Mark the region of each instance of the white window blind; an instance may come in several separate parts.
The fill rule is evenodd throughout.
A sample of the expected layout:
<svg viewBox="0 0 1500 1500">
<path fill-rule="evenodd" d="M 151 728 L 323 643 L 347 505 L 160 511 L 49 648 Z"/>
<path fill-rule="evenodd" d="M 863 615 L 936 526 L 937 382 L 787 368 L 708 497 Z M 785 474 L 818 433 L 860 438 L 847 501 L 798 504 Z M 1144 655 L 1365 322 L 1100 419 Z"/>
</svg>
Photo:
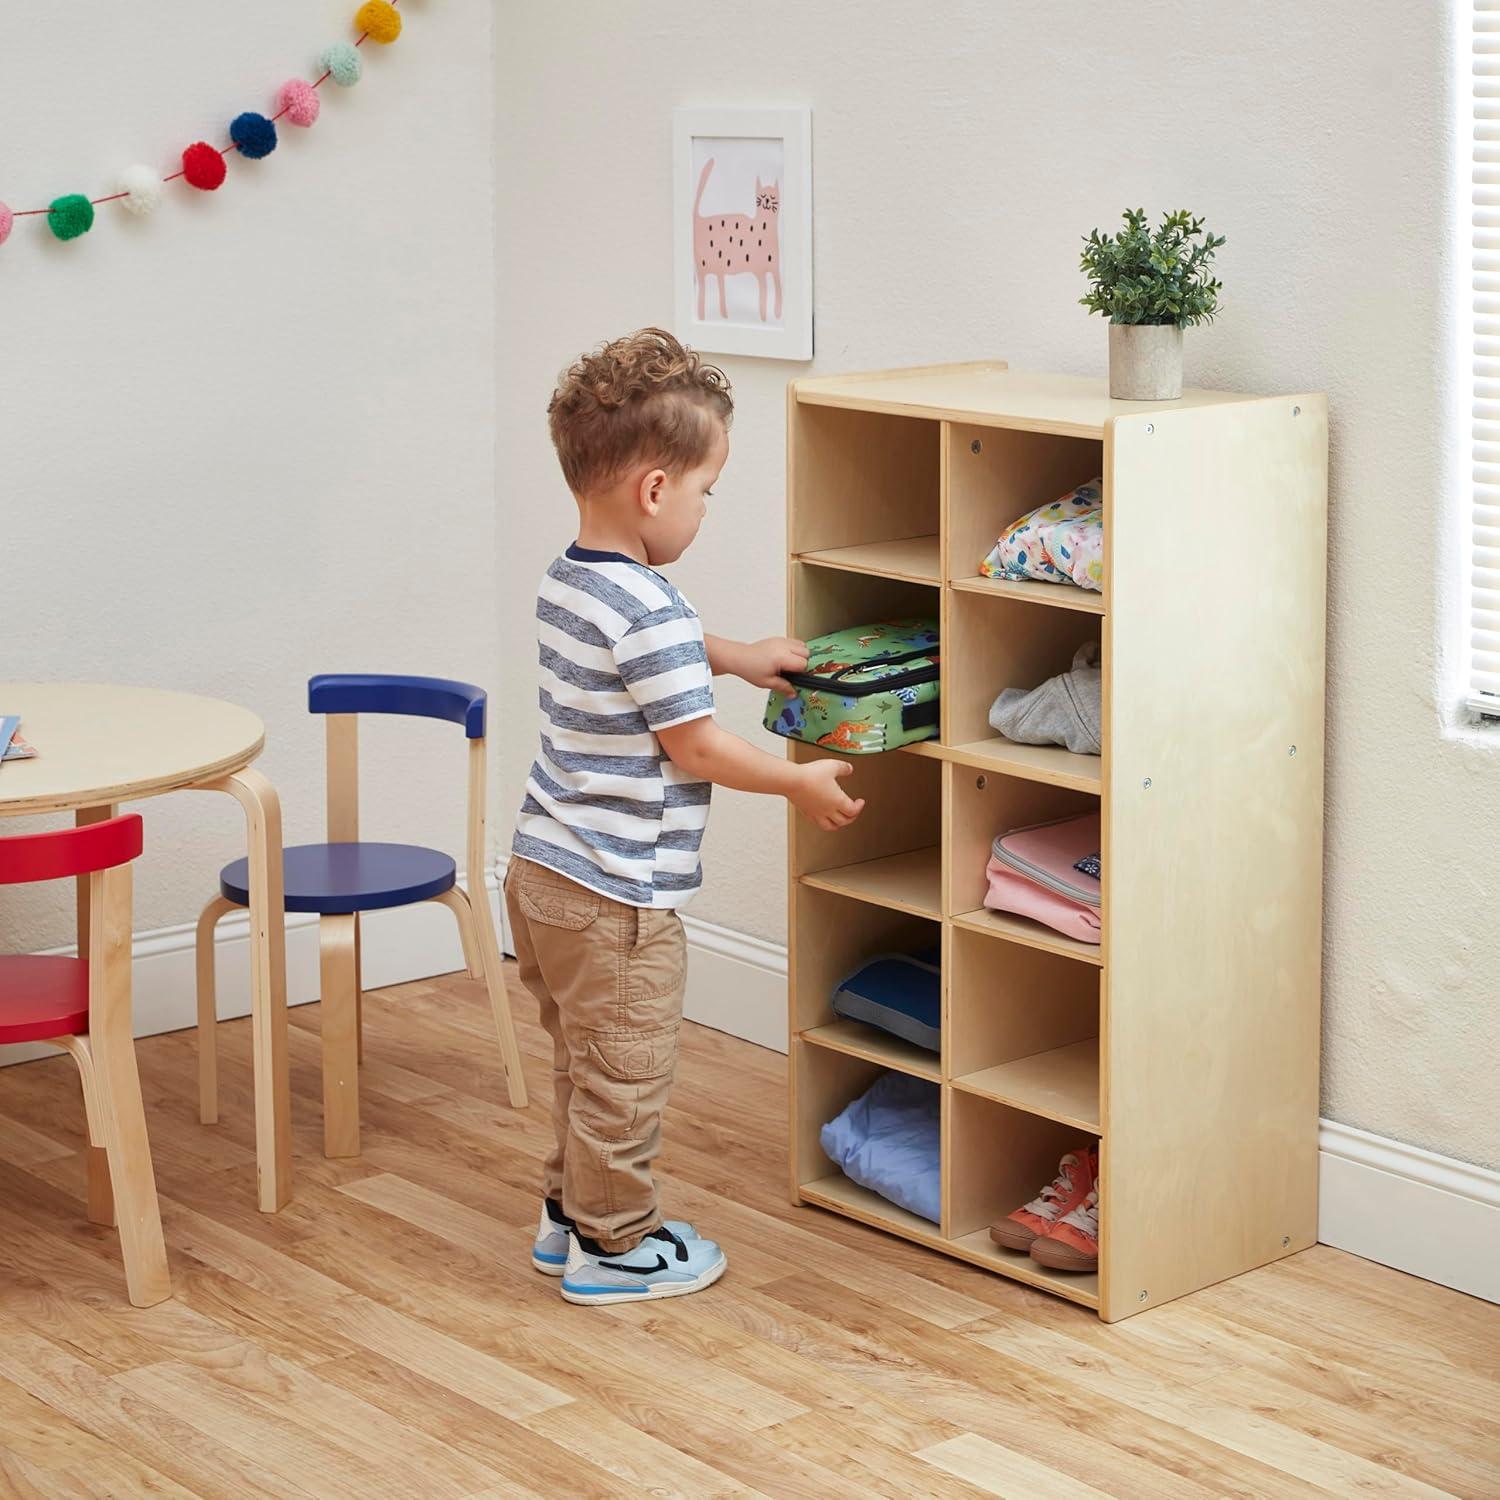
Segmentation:
<svg viewBox="0 0 1500 1500">
<path fill-rule="evenodd" d="M 1471 410 L 1472 488 L 1468 606 L 1469 704 L 1483 713 L 1500 715 L 1500 0 L 1473 0 L 1471 181 L 1472 185 L 1472 406 Z"/>
</svg>

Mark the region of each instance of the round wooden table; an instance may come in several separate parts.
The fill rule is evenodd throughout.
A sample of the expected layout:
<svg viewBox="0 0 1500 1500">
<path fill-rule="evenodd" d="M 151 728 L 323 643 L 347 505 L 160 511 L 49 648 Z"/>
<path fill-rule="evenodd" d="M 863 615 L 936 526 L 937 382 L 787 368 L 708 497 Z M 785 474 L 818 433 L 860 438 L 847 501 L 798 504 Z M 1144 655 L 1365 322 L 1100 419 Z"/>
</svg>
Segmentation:
<svg viewBox="0 0 1500 1500">
<path fill-rule="evenodd" d="M 179 790 L 216 791 L 234 796 L 245 812 L 250 870 L 251 982 L 259 1207 L 275 1213 L 291 1198 L 291 1145 L 287 1036 L 281 813 L 277 794 L 265 776 L 251 766 L 264 746 L 264 726 L 253 712 L 223 701 L 165 690 L 97 684 L 0 683 L 0 713 L 20 715 L 20 734 L 38 750 L 35 758 L 0 763 L 0 817 L 71 810 L 80 824 L 113 816 L 119 803 Z M 88 952 L 87 882 L 81 881 L 78 908 L 79 952 Z"/>
</svg>

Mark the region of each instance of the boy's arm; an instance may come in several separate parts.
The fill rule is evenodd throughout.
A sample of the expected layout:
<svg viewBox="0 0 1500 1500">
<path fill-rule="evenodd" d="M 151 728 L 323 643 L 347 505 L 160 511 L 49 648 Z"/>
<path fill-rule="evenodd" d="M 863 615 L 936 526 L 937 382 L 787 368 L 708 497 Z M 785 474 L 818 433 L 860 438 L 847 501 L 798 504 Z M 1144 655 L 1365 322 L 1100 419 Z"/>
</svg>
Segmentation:
<svg viewBox="0 0 1500 1500">
<path fill-rule="evenodd" d="M 805 643 L 795 638 L 775 637 L 755 642 L 741 642 L 706 634 L 704 639 L 710 670 L 715 675 L 736 675 L 755 686 L 786 692 L 793 690 L 782 674 L 788 671 L 803 671 L 807 668 L 808 652 Z"/>
<path fill-rule="evenodd" d="M 864 807 L 864 799 L 850 799 L 837 784 L 854 770 L 848 762 L 826 759 L 800 764 L 767 753 L 719 727 L 711 715 L 655 731 L 664 750 L 673 763 L 687 773 L 731 789 L 784 796 L 805 816 L 827 832 L 852 824 Z"/>
</svg>

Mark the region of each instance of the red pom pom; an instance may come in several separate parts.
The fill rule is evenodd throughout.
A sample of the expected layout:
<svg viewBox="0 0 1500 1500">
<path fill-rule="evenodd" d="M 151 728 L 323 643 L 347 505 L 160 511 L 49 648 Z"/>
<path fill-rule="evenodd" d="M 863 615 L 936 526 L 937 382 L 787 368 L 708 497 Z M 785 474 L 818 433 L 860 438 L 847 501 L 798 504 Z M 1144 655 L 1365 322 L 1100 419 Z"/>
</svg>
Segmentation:
<svg viewBox="0 0 1500 1500">
<path fill-rule="evenodd" d="M 216 190 L 224 182 L 227 172 L 223 155 L 215 148 L 204 142 L 198 142 L 186 148 L 182 156 L 184 178 L 192 187 L 206 191 Z"/>
</svg>

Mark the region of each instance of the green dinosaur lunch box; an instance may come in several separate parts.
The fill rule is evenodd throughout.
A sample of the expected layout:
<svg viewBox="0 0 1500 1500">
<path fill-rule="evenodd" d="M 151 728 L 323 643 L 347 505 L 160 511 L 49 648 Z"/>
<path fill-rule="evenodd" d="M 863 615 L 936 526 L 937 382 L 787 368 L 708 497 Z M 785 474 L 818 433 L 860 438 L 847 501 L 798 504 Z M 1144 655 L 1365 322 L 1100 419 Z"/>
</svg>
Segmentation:
<svg viewBox="0 0 1500 1500">
<path fill-rule="evenodd" d="M 886 620 L 809 639 L 809 661 L 806 671 L 784 674 L 795 690 L 790 694 L 772 690 L 763 723 L 772 733 L 850 754 L 878 753 L 937 736 L 939 729 L 939 630 L 933 619 Z"/>
</svg>

